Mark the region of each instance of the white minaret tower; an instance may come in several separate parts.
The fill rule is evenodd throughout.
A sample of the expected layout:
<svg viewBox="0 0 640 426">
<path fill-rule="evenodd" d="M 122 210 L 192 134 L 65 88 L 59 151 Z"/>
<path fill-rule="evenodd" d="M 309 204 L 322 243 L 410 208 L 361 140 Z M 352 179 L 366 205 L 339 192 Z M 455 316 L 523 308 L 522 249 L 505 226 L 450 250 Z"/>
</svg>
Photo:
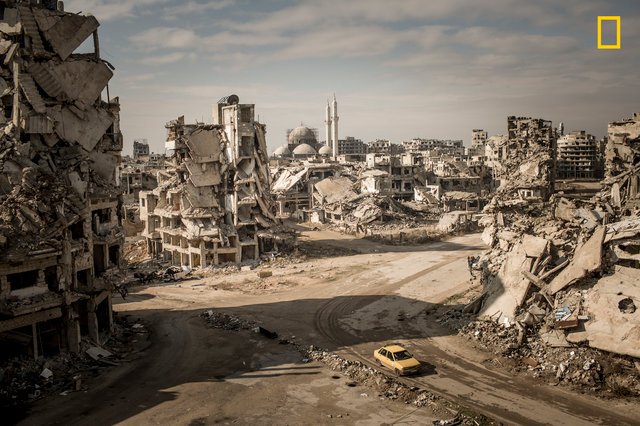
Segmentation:
<svg viewBox="0 0 640 426">
<path fill-rule="evenodd" d="M 332 148 L 333 146 L 331 140 L 331 123 L 332 123 L 330 110 L 330 106 L 329 99 L 327 99 L 326 111 L 325 118 L 326 142 L 326 145 Z"/>
<path fill-rule="evenodd" d="M 337 109 L 337 101 L 334 92 L 332 107 L 332 115 L 331 119 L 332 125 L 332 141 L 333 159 L 336 160 L 339 154 L 338 149 L 338 121 L 339 119 Z"/>
</svg>

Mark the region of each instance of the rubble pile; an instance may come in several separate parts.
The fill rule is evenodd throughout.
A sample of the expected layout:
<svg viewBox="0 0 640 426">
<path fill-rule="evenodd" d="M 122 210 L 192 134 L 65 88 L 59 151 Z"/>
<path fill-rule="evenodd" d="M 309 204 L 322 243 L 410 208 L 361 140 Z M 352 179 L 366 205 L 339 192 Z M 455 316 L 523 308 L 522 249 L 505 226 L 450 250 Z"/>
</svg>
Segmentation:
<svg viewBox="0 0 640 426">
<path fill-rule="evenodd" d="M 146 240 L 137 240 L 139 241 L 132 242 L 125 245 L 123 252 L 124 259 L 128 265 L 136 265 L 150 259 L 147 253 L 147 245 Z"/>
<path fill-rule="evenodd" d="M 483 241 L 492 248 L 481 257 L 479 279 L 485 288 L 481 297 L 467 306 L 464 311 L 479 313 L 481 321 L 463 327 L 462 333 L 503 355 L 521 360 L 537 375 L 546 376 L 551 375 L 564 382 L 579 383 L 596 390 L 603 386 L 611 391 L 610 381 L 616 377 L 607 378 L 607 372 L 598 361 L 606 352 L 640 358 L 640 313 L 634 308 L 640 301 L 640 223 L 637 190 L 639 176 L 635 158 L 615 155 L 634 145 L 640 136 L 638 123 L 632 120 L 622 122 L 628 131 L 621 136 L 620 123 L 611 123 L 608 150 L 609 171 L 619 173 L 606 178 L 601 192 L 589 200 L 570 200 L 557 193 L 547 197 L 543 188 L 551 188 L 553 179 L 546 155 L 529 155 L 513 158 L 506 164 L 513 169 L 504 179 L 502 188 L 485 208 Z M 548 143 L 540 135 L 528 140 L 529 154 L 532 144 L 537 144 L 533 154 L 548 151 Z M 633 370 L 628 390 L 630 394 L 639 395 L 638 371 Z M 523 143 L 517 137 L 513 143 Z"/>
<path fill-rule="evenodd" d="M 254 329 L 257 324 L 256 322 L 243 319 L 233 315 L 211 310 L 206 310 L 201 315 L 211 327 L 227 330 L 245 330 Z"/>
<path fill-rule="evenodd" d="M 143 345 L 136 349 L 136 343 L 148 340 L 148 331 L 145 325 L 139 321 L 132 322 L 127 316 L 114 316 L 114 328 L 109 340 L 102 346 L 96 346 L 91 342 L 85 339 L 81 341 L 79 353 L 62 352 L 52 357 L 35 359 L 26 357 L 16 357 L 4 361 L 0 367 L 0 407 L 10 413 L 14 410 L 19 410 L 28 404 L 56 392 L 65 395 L 70 392 L 85 390 L 87 380 L 98 375 L 106 368 L 117 365 L 133 353 L 143 349 Z"/>
</svg>

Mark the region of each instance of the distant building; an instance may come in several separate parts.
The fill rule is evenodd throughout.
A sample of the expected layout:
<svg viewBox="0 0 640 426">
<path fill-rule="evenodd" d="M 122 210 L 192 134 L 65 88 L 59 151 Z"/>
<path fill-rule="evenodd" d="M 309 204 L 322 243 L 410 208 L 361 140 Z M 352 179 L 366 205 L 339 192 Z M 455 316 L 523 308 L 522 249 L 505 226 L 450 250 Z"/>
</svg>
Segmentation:
<svg viewBox="0 0 640 426">
<path fill-rule="evenodd" d="M 392 143 L 388 140 L 382 139 L 376 139 L 375 141 L 367 142 L 367 153 L 384 154 L 397 154 L 403 152 L 402 146 Z"/>
<path fill-rule="evenodd" d="M 599 152 L 598 142 L 594 136 L 589 134 L 583 130 L 571 132 L 559 138 L 557 142 L 557 161 L 556 165 L 557 175 L 558 179 L 593 179 L 599 177 L 600 168 L 598 162 Z"/>
<path fill-rule="evenodd" d="M 134 140 L 133 145 L 133 159 L 137 159 L 143 156 L 149 156 L 150 152 L 149 148 L 149 144 L 147 143 L 147 139 L 141 139 L 137 140 Z"/>
<path fill-rule="evenodd" d="M 484 148 L 488 138 L 488 134 L 485 130 L 481 129 L 473 129 L 472 132 L 472 137 L 471 146 L 474 148 Z"/>
<path fill-rule="evenodd" d="M 367 152 L 367 145 L 361 140 L 347 135 L 346 139 L 338 140 L 338 150 L 340 154 L 354 154 L 365 155 Z"/>
<path fill-rule="evenodd" d="M 438 148 L 452 151 L 451 154 L 456 151 L 462 149 L 463 152 L 463 140 L 451 140 L 429 139 L 415 138 L 410 141 L 403 141 L 402 144 L 405 152 L 421 152 L 433 150 Z"/>
</svg>

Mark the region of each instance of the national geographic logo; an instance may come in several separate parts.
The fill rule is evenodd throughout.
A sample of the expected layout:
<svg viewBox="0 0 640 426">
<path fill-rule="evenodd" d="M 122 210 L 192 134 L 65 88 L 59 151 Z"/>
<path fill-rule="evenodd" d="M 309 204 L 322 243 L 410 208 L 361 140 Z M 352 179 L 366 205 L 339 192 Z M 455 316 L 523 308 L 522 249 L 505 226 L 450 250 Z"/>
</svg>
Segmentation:
<svg viewBox="0 0 640 426">
<path fill-rule="evenodd" d="M 597 16 L 597 49 L 621 49 L 621 16 Z M 615 25 L 615 44 L 607 43 L 603 43 L 603 22 L 613 22 Z"/>
</svg>

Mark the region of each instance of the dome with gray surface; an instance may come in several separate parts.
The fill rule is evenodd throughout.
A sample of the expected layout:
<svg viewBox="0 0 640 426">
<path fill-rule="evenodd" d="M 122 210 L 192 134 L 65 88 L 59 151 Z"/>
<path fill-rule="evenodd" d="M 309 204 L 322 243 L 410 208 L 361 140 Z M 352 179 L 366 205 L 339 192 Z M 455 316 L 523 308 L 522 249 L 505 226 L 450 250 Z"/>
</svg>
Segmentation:
<svg viewBox="0 0 640 426">
<path fill-rule="evenodd" d="M 315 134 L 312 129 L 307 127 L 301 126 L 295 128 L 289 133 L 288 137 L 288 141 L 289 145 L 293 145 L 306 144 L 313 145 L 317 143 L 317 140 Z"/>
<path fill-rule="evenodd" d="M 331 147 L 327 145 L 323 145 L 319 150 L 318 152 L 320 155 L 327 156 L 331 156 L 333 152 Z"/>
<path fill-rule="evenodd" d="M 275 150 L 273 154 L 276 157 L 287 157 L 291 155 L 291 151 L 288 149 L 287 145 L 282 145 Z"/>
<path fill-rule="evenodd" d="M 293 151 L 293 155 L 296 156 L 309 156 L 316 155 L 316 153 L 315 149 L 311 146 L 305 143 L 302 143 L 297 146 Z"/>
</svg>

